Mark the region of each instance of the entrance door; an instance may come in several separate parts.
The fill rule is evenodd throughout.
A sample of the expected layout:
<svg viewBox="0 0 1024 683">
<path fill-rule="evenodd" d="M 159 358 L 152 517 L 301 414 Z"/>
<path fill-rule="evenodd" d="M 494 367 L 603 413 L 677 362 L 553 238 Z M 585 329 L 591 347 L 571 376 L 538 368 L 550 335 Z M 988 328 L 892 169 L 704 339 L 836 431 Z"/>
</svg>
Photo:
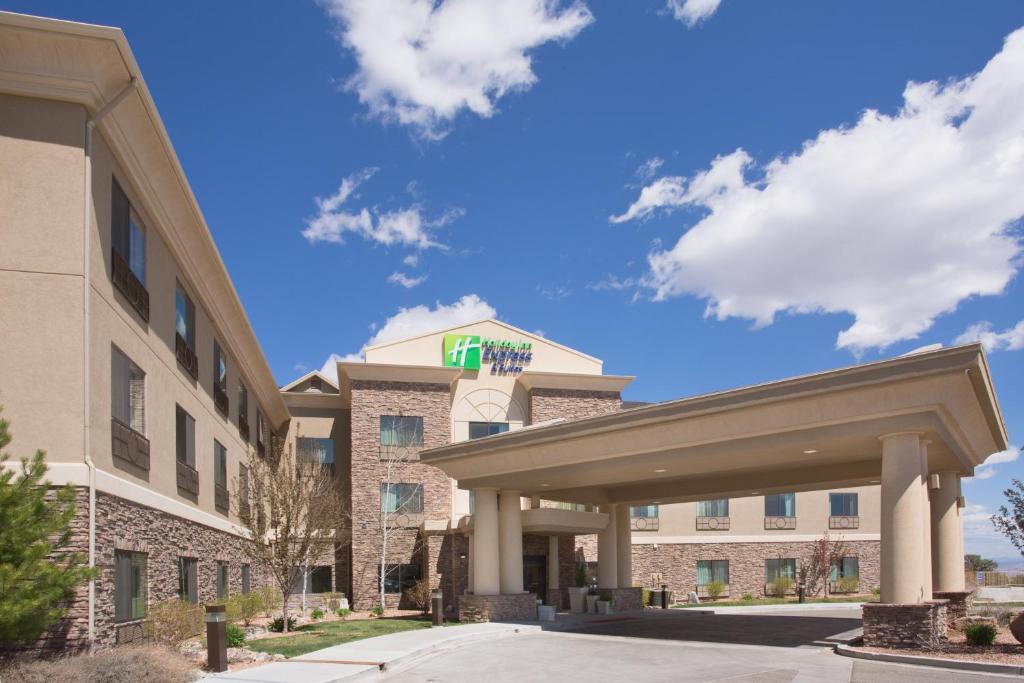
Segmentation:
<svg viewBox="0 0 1024 683">
<path fill-rule="evenodd" d="M 547 557 L 543 555 L 528 555 L 524 557 L 523 565 L 524 567 L 524 589 L 542 600 L 546 600 Z"/>
</svg>

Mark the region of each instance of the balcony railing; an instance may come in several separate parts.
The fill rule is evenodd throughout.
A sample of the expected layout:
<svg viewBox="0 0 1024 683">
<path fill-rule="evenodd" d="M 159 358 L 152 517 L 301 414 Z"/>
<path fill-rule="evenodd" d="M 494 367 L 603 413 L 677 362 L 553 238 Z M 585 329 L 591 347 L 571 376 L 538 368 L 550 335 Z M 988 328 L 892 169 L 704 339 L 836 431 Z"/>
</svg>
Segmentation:
<svg viewBox="0 0 1024 683">
<path fill-rule="evenodd" d="M 766 516 L 764 519 L 764 530 L 793 530 L 797 528 L 797 518 L 794 516 L 789 517 L 775 516 Z"/>
<path fill-rule="evenodd" d="M 730 517 L 697 516 L 696 521 L 696 530 L 700 531 L 723 530 L 729 530 L 730 526 Z"/>
<path fill-rule="evenodd" d="M 199 478 L 197 470 L 193 467 L 184 462 L 177 461 L 177 486 L 179 490 L 198 496 L 199 492 Z"/>
<path fill-rule="evenodd" d="M 859 529 L 859 516 L 829 516 L 829 529 Z"/>
<path fill-rule="evenodd" d="M 654 531 L 659 529 L 659 517 L 631 517 L 630 522 L 631 530 L 640 531 Z"/>
<path fill-rule="evenodd" d="M 129 463 L 143 470 L 149 470 L 150 464 L 150 444 L 147 438 L 113 417 L 111 424 L 112 452 L 114 457 Z"/>
<path fill-rule="evenodd" d="M 193 379 L 197 379 L 198 375 L 198 359 L 194 351 L 187 342 L 181 335 L 176 333 L 175 338 L 175 349 L 178 362 Z"/>
<path fill-rule="evenodd" d="M 238 425 L 239 435 L 242 440 L 248 443 L 250 436 L 250 429 L 248 421 L 244 414 L 239 415 Z"/>
<path fill-rule="evenodd" d="M 214 385 L 213 392 L 215 406 L 222 415 L 227 416 L 229 411 L 229 400 L 227 392 L 219 385 L 215 383 Z"/>
<path fill-rule="evenodd" d="M 149 294 L 145 287 L 132 272 L 128 263 L 117 251 L 112 249 L 112 281 L 116 289 L 122 293 L 126 299 L 144 321 L 148 322 L 150 313 Z"/>
<path fill-rule="evenodd" d="M 224 486 L 216 483 L 214 488 L 215 498 L 215 506 L 217 510 L 226 514 L 229 509 L 229 505 L 230 497 L 228 489 Z"/>
</svg>

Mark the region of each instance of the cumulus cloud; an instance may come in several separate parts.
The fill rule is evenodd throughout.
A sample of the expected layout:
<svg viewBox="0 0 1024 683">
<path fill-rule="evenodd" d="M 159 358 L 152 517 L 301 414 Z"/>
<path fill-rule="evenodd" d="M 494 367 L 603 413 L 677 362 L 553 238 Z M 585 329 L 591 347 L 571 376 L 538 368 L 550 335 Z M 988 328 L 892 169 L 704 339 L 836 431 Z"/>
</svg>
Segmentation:
<svg viewBox="0 0 1024 683">
<path fill-rule="evenodd" d="M 420 250 L 430 248 L 448 248 L 433 237 L 433 231 L 461 217 L 465 212 L 461 209 L 450 209 L 437 218 L 429 219 L 424 217 L 422 209 L 419 205 L 388 211 L 365 207 L 357 210 L 350 210 L 345 205 L 359 187 L 376 173 L 377 168 L 369 168 L 353 173 L 344 179 L 335 194 L 326 198 L 316 197 L 317 215 L 308 219 L 302 234 L 310 243 L 323 242 L 344 243 L 345 233 L 353 233 L 373 242 L 387 246 L 397 245 L 415 248 Z"/>
<path fill-rule="evenodd" d="M 713 15 L 721 5 L 721 0 L 667 0 L 666 9 L 673 14 L 674 19 L 685 23 L 688 27 L 692 27 Z"/>
<path fill-rule="evenodd" d="M 902 108 L 893 115 L 867 110 L 853 126 L 824 130 L 791 156 L 774 159 L 756 174 L 750 156 L 742 149 L 715 159 L 707 170 L 688 181 L 678 177 L 660 178 L 644 188 L 636 202 L 612 222 L 641 219 L 657 211 L 689 206 L 703 211 L 703 216 L 669 249 L 655 249 L 648 257 L 650 271 L 646 280 L 657 300 L 688 294 L 706 299 L 708 316 L 749 318 L 759 326 L 771 324 L 778 313 L 845 313 L 854 316 L 853 324 L 838 335 L 837 346 L 857 353 L 917 337 L 969 296 L 1000 294 L 1020 266 L 1021 240 L 1014 232 L 1024 208 L 1024 28 L 1009 35 L 1002 49 L 978 74 L 946 83 L 908 83 Z"/>
<path fill-rule="evenodd" d="M 998 473 L 994 465 L 1004 464 L 1017 461 L 1021 454 L 1021 448 L 1016 446 L 1011 445 L 1008 449 L 991 455 L 987 458 L 983 464 L 975 468 L 973 479 L 984 480 L 994 477 Z M 965 478 L 965 481 L 969 481 L 973 478 Z"/>
<path fill-rule="evenodd" d="M 407 289 L 411 289 L 416 287 L 421 284 L 427 279 L 426 275 L 416 277 L 408 275 L 402 272 L 396 271 L 387 277 L 387 281 L 393 284 L 399 285 Z"/>
<path fill-rule="evenodd" d="M 409 267 L 416 267 L 419 262 L 419 255 L 415 253 L 407 255 L 403 259 L 403 264 Z"/>
<path fill-rule="evenodd" d="M 976 341 L 981 343 L 987 352 L 991 353 L 1002 350 L 1017 350 L 1024 349 L 1024 319 L 1013 327 L 1001 332 L 995 332 L 990 322 L 981 322 L 970 326 L 956 340 L 957 345 Z"/>
<path fill-rule="evenodd" d="M 545 43 L 569 41 L 594 20 L 592 14 L 581 0 L 565 4 L 558 0 L 321 0 L 326 12 L 337 24 L 336 38 L 354 54 L 358 68 L 346 85 L 372 113 L 384 120 L 411 126 L 426 138 L 436 139 L 445 136 L 454 118 L 464 109 L 485 118 L 494 115 L 497 100 L 510 92 L 528 90 L 537 80 L 529 52 Z"/>
<path fill-rule="evenodd" d="M 388 342 L 399 340 L 462 325 L 484 319 L 497 317 L 497 311 L 488 303 L 475 294 L 468 294 L 448 305 L 437 301 L 433 307 L 422 305 L 400 309 L 380 326 L 373 325 L 375 332 L 362 347 L 359 352 L 345 355 L 330 354 L 320 372 L 336 381 L 337 377 L 335 364 L 339 361 L 350 362 L 362 362 L 365 348 Z"/>
<path fill-rule="evenodd" d="M 1004 535 L 995 528 L 991 520 L 993 513 L 986 506 L 978 504 L 968 504 L 963 511 L 962 515 L 964 531 L 965 552 L 980 554 L 985 557 L 996 558 L 1015 558 L 1019 559 L 1020 555 Z"/>
</svg>

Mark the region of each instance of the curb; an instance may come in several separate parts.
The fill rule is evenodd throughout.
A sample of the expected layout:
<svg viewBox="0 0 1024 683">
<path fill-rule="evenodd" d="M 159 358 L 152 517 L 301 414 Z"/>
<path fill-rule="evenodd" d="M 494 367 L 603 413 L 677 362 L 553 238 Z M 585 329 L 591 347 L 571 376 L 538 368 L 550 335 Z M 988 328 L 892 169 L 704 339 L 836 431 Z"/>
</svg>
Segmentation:
<svg viewBox="0 0 1024 683">
<path fill-rule="evenodd" d="M 909 655 L 901 655 L 877 653 L 861 651 L 844 644 L 837 644 L 834 649 L 835 653 L 839 655 L 863 660 L 905 664 L 963 671 L 1003 674 L 1018 676 L 1024 675 L 1024 666 L 978 662 L 966 660 L 947 659 Z"/>
</svg>

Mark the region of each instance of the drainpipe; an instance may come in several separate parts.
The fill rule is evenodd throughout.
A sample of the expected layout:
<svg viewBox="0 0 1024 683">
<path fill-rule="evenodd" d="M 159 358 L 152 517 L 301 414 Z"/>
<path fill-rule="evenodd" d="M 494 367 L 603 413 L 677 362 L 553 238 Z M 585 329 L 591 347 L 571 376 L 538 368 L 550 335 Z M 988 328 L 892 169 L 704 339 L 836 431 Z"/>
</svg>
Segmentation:
<svg viewBox="0 0 1024 683">
<path fill-rule="evenodd" d="M 85 127 L 84 150 L 83 256 L 83 448 L 84 460 L 89 472 L 88 563 L 90 568 L 96 568 L 96 468 L 90 454 L 91 438 L 91 373 L 90 369 L 91 351 L 91 299 L 90 295 L 91 279 L 91 248 L 92 238 L 90 218 L 93 212 L 92 189 L 92 134 L 96 124 L 130 94 L 137 87 L 137 79 L 133 76 L 127 85 L 92 116 L 87 116 Z M 95 621 L 96 581 L 93 577 L 89 582 L 88 593 L 88 636 L 90 653 L 95 651 Z"/>
</svg>

